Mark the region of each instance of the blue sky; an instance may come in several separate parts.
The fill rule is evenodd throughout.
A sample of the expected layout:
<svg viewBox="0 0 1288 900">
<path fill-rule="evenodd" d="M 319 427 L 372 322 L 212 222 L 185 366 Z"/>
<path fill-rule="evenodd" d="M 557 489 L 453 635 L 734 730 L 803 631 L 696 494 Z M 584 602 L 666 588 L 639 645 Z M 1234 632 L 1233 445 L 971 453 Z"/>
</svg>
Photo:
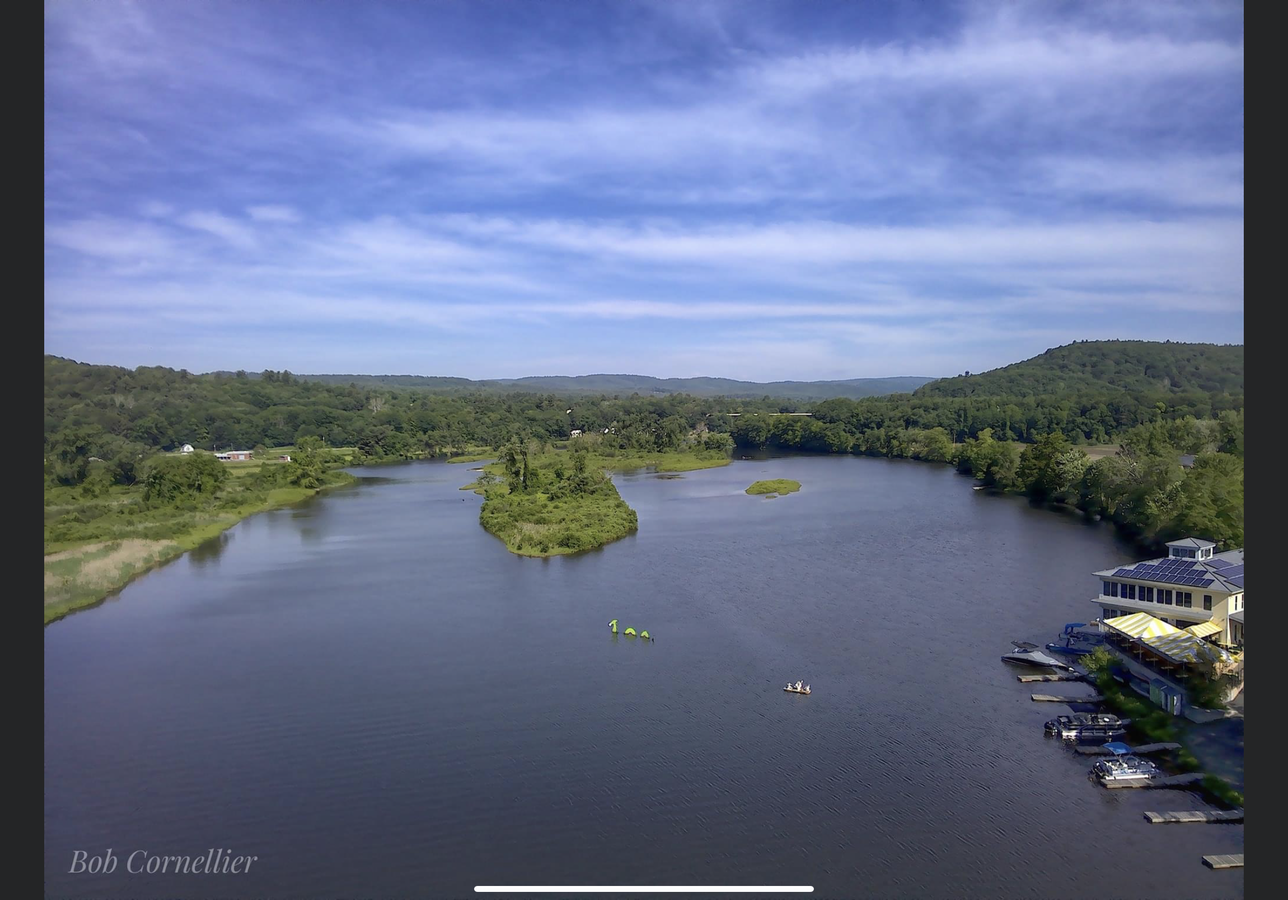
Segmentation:
<svg viewBox="0 0 1288 900">
<path fill-rule="evenodd" d="M 1078 338 L 1243 342 L 1243 9 L 1238 3 L 608 2 L 140 2 L 48 0 L 45 7 L 45 351 L 91 362 L 190 368 L 459 375 L 474 378 L 612 372 L 769 380 L 953 374 L 1004 365 Z"/>
</svg>

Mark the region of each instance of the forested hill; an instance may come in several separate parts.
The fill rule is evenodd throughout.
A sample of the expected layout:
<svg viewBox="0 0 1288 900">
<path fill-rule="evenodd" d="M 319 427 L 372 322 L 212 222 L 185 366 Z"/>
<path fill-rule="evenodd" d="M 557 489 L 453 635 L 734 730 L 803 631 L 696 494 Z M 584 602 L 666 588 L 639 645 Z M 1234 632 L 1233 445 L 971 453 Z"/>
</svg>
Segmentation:
<svg viewBox="0 0 1288 900">
<path fill-rule="evenodd" d="M 410 388 L 442 392 L 465 390 L 520 391 L 563 394 L 652 395 L 681 393 L 697 396 L 720 396 L 736 398 L 830 399 L 839 397 L 858 398 L 910 392 L 934 379 L 920 376 L 881 377 L 826 381 L 784 381 L 763 383 L 713 377 L 668 378 L 623 374 L 599 374 L 576 376 L 531 376 L 513 379 L 472 380 L 463 378 L 436 376 L 396 375 L 311 374 L 297 376 L 303 379 L 333 384 Z"/>
<path fill-rule="evenodd" d="M 984 373 L 941 379 L 922 386 L 914 392 L 917 397 L 1023 397 L 1068 395 L 1110 389 L 1142 394 L 1242 394 L 1244 389 L 1244 346 L 1136 341 L 1083 341 L 1051 349 L 1036 357 Z"/>
</svg>

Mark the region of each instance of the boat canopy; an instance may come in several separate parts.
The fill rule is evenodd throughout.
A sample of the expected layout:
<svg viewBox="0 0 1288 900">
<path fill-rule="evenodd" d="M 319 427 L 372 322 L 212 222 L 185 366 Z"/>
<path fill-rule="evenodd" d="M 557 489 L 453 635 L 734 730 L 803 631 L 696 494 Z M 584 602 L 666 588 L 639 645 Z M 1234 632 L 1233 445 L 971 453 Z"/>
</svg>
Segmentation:
<svg viewBox="0 0 1288 900">
<path fill-rule="evenodd" d="M 1129 637 L 1141 640 L 1150 637 L 1159 637 L 1175 634 L 1183 634 L 1182 630 L 1144 612 L 1140 612 L 1129 615 L 1103 620 L 1102 624 L 1113 630 Z"/>
<path fill-rule="evenodd" d="M 1116 756 L 1122 755 L 1130 753 L 1132 748 L 1127 744 L 1120 742 L 1110 742 L 1103 745 L 1104 748 Z"/>
<path fill-rule="evenodd" d="M 1221 627 L 1209 621 L 1195 624 L 1183 629 L 1199 638 L 1203 638 L 1222 631 Z"/>
</svg>

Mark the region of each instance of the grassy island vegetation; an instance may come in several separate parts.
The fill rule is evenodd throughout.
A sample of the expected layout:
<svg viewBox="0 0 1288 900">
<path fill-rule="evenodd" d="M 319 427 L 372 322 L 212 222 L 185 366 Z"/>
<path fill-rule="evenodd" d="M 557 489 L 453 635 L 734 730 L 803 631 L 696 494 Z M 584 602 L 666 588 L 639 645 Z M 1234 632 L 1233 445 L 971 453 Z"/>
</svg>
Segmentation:
<svg viewBox="0 0 1288 900">
<path fill-rule="evenodd" d="M 800 482 L 788 479 L 774 479 L 772 480 L 760 480 L 755 482 L 747 488 L 745 492 L 750 495 L 780 495 L 798 491 L 801 487 Z"/>
<path fill-rule="evenodd" d="M 500 461 L 486 467 L 478 480 L 469 486 L 486 498 L 480 512 L 480 522 L 485 529 L 503 540 L 510 551 L 525 556 L 553 556 L 597 548 L 634 532 L 639 527 L 636 513 L 622 500 L 612 482 L 582 442 L 574 442 L 569 452 L 544 451 L 540 444 L 513 442 L 503 449 Z"/>
</svg>

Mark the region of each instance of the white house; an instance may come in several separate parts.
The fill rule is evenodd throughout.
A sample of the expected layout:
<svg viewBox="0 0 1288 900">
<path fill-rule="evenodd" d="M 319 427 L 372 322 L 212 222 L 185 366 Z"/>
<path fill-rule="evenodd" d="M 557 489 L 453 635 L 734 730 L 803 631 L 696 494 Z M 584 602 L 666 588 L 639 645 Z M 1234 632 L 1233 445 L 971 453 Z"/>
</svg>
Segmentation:
<svg viewBox="0 0 1288 900">
<path fill-rule="evenodd" d="M 1186 538 L 1168 543 L 1168 556 L 1093 573 L 1101 580 L 1100 592 L 1092 601 L 1099 606 L 1101 620 L 1143 611 L 1172 625 L 1184 629 L 1200 623 L 1210 623 L 1219 629 L 1210 633 L 1220 644 L 1243 644 L 1244 578 L 1244 549 L 1216 552 L 1214 542 L 1194 538 Z"/>
<path fill-rule="evenodd" d="M 578 429 L 574 429 L 570 431 L 570 438 L 579 438 L 582 434 L 582 430 Z"/>
<path fill-rule="evenodd" d="M 180 452 L 186 454 L 193 453 L 194 449 L 192 445 L 186 443 L 180 448 Z"/>
</svg>

